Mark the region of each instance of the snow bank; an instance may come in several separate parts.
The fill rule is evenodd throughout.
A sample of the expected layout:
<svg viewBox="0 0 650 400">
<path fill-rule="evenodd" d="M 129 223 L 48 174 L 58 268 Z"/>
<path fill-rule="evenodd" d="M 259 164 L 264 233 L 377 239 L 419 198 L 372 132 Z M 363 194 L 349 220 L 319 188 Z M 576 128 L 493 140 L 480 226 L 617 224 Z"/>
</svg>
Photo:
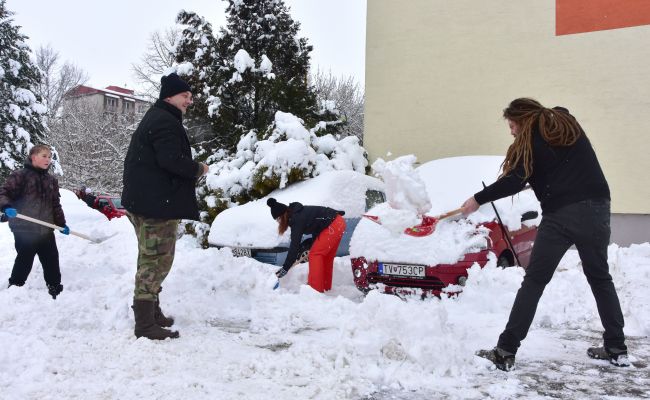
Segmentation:
<svg viewBox="0 0 650 400">
<path fill-rule="evenodd" d="M 330 171 L 309 180 L 294 184 L 284 189 L 275 190 L 267 197 L 225 210 L 218 215 L 213 222 L 207 242 L 220 246 L 252 247 L 261 248 L 272 248 L 283 242 L 289 242 L 290 229 L 283 236 L 279 236 L 277 230 L 277 222 L 271 217 L 269 208 L 266 203 L 268 197 L 273 197 L 287 205 L 292 202 L 299 202 L 306 205 L 319 205 L 345 211 L 345 218 L 361 217 L 365 210 L 366 200 L 366 191 L 370 189 L 383 191 L 383 184 L 377 179 L 352 171 Z"/>
<path fill-rule="evenodd" d="M 304 176 L 316 176 L 326 172 L 340 170 L 352 170 L 364 173 L 367 162 L 364 155 L 364 150 L 357 137 L 346 137 L 338 141 L 329 134 L 319 138 L 315 133 L 315 128 L 309 131 L 305 128 L 301 119 L 292 114 L 279 111 L 275 114 L 273 129 L 267 139 L 258 140 L 256 132 L 251 131 L 239 140 L 235 154 L 219 160 L 220 155 L 207 160 L 211 165 L 205 181 L 210 190 L 221 190 L 226 197 L 235 197 L 243 191 L 251 190 L 255 183 L 263 178 L 279 177 L 280 181 L 279 188 L 287 187 L 290 174 L 300 169 Z"/>
<path fill-rule="evenodd" d="M 231 399 L 361 399 L 378 391 L 398 393 L 398 398 L 422 398 L 419 393 L 430 391 L 440 398 L 514 398 L 533 395 L 528 374 L 535 364 L 572 366 L 585 365 L 586 372 L 557 375 L 551 368 L 541 382 L 577 378 L 584 387 L 598 387 L 620 370 L 610 371 L 605 364 L 585 359 L 585 347 L 600 343 L 600 325 L 595 304 L 574 251 L 567 254 L 543 296 L 531 330 L 517 357 L 522 369 L 508 374 L 487 370 L 485 361 L 473 356 L 474 350 L 493 346 L 505 322 L 523 275 L 521 268 L 498 269 L 492 259 L 484 269 L 472 268 L 464 293 L 456 298 L 418 300 L 371 293 L 365 298 L 354 288 L 348 257 L 335 261 L 334 290 L 321 295 L 306 285 L 307 265 L 293 267 L 276 292 L 267 286 L 275 268 L 246 258 L 233 258 L 229 250 L 201 249 L 185 238 L 178 242 L 176 259 L 161 296 L 164 310 L 175 317 L 181 339 L 156 342 L 133 337 L 133 317 L 130 308 L 137 250 L 134 231 L 125 217 L 110 221 L 63 190 L 63 206 L 71 229 L 92 234 L 117 234 L 100 245 L 57 233 L 65 291 L 54 302 L 46 292 L 38 260 L 24 288 L 0 289 L 0 394 L 7 399 L 110 398 L 130 399 L 151 398 Z M 624 248 L 609 246 L 611 269 L 626 319 L 626 334 L 632 338 L 647 337 L 650 333 L 650 243 Z M 8 278 L 15 254 L 7 224 L 0 224 L 0 277 Z M 630 339 L 630 352 L 648 354 L 650 349 L 646 339 Z M 624 380 L 642 391 L 648 380 L 636 380 L 629 369 Z"/>
<path fill-rule="evenodd" d="M 381 160 L 372 164 L 386 184 L 388 203 L 377 206 L 367 213 L 380 217 L 381 226 L 367 219 L 362 220 L 356 228 L 350 243 L 350 256 L 355 257 L 364 257 L 369 260 L 434 265 L 441 263 L 453 263 L 463 258 L 466 254 L 486 247 L 488 231 L 477 224 L 494 220 L 496 216 L 491 204 L 484 205 L 466 219 L 457 216 L 440 221 L 432 235 L 421 237 L 414 237 L 403 233 L 405 228 L 420 224 L 421 218 L 417 215 L 423 211 L 432 216 L 439 215 L 460 207 L 464 201 L 482 188 L 482 181 L 489 185 L 497 179 L 503 157 L 497 156 L 472 156 L 447 158 L 428 162 L 413 170 L 415 156 L 404 156 L 388 162 Z M 496 201 L 495 205 L 505 225 L 512 230 L 521 229 L 521 215 L 527 211 L 538 211 L 538 218 L 524 222 L 537 225 L 541 219 L 541 209 L 532 191 L 526 190 L 514 196 Z"/>
</svg>

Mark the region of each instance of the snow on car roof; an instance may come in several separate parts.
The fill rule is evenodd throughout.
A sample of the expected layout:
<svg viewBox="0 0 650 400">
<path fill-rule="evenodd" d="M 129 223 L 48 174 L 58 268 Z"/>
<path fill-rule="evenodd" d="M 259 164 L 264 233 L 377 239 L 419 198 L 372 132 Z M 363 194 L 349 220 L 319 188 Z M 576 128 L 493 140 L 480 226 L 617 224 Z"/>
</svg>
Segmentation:
<svg viewBox="0 0 650 400">
<path fill-rule="evenodd" d="M 208 239 L 209 243 L 217 246 L 240 247 L 272 248 L 284 241 L 288 241 L 290 229 L 282 236 L 278 235 L 276 222 L 271 216 L 269 208 L 266 203 L 268 197 L 273 197 L 283 203 L 299 202 L 305 205 L 319 205 L 345 211 L 345 218 L 360 217 L 365 211 L 365 192 L 370 189 L 383 191 L 383 183 L 378 179 L 352 171 L 330 171 L 308 180 L 291 185 L 287 188 L 275 190 L 265 198 L 228 209 L 220 213 L 213 221 Z"/>
<path fill-rule="evenodd" d="M 493 220 L 496 216 L 489 202 L 466 219 L 458 217 L 441 221 L 431 236 L 415 237 L 390 231 L 384 227 L 366 219 L 362 220 L 355 229 L 350 244 L 350 256 L 355 257 L 364 257 L 369 260 L 432 265 L 457 262 L 466 254 L 485 245 L 487 233 L 485 229 L 477 228 L 476 224 Z M 427 215 L 435 216 L 460 207 L 465 200 L 483 188 L 481 181 L 488 185 L 497 180 L 503 156 L 466 156 L 441 159 L 427 162 L 415 169 L 425 184 L 431 203 L 431 208 Z M 537 211 L 541 214 L 539 204 L 531 190 L 526 190 L 514 196 L 502 199 L 495 203 L 501 217 L 506 225 L 511 229 L 519 229 L 521 225 L 521 214 L 526 211 Z M 367 214 L 383 215 L 387 213 L 389 206 L 385 203 L 372 208 Z M 526 223 L 539 223 L 540 216 L 537 219 Z"/>
<path fill-rule="evenodd" d="M 438 215 L 457 208 L 469 197 L 483 189 L 482 181 L 488 186 L 496 181 L 501 170 L 500 166 L 504 159 L 504 156 L 463 156 L 434 160 L 421 165 L 416 170 L 425 183 L 432 205 L 429 215 Z M 505 224 L 511 229 L 517 229 L 521 227 L 520 217 L 523 212 L 530 211 L 537 211 L 541 216 L 541 208 L 532 190 L 525 190 L 513 196 L 501 199 L 495 202 L 498 211 Z M 468 218 L 474 222 L 484 222 L 493 220 L 495 216 L 492 206 L 488 203 L 483 206 Z"/>
</svg>

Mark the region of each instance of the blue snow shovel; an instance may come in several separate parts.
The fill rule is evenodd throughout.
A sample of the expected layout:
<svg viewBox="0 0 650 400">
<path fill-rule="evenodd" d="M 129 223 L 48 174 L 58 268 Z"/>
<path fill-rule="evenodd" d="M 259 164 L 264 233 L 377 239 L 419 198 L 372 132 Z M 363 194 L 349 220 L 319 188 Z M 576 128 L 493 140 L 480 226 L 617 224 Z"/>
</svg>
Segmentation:
<svg viewBox="0 0 650 400">
<path fill-rule="evenodd" d="M 305 248 L 300 255 L 296 261 L 292 264 L 291 268 L 292 268 L 296 265 L 308 261 L 309 253 L 310 249 L 309 248 Z M 273 287 L 273 291 L 279 288 L 280 284 L 280 278 L 277 278 L 277 280 Z"/>
</svg>

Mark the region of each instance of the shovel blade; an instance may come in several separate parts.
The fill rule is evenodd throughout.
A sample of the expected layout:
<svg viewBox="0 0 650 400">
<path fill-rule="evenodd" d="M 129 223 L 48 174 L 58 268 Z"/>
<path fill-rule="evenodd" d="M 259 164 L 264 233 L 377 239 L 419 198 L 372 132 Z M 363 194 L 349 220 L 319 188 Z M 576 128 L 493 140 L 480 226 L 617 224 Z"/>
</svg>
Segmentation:
<svg viewBox="0 0 650 400">
<path fill-rule="evenodd" d="M 430 235 L 434 232 L 436 227 L 437 221 L 425 223 L 424 220 L 421 224 L 405 229 L 404 233 L 411 236 L 418 237 L 422 237 Z"/>
<path fill-rule="evenodd" d="M 84 235 L 83 236 L 77 235 L 78 236 L 83 237 L 83 238 L 88 240 L 95 244 L 99 244 L 104 242 L 109 239 L 117 235 L 118 234 L 117 232 L 107 236 L 97 237 L 91 237 Z M 70 233 L 74 234 L 73 232 Z"/>
</svg>

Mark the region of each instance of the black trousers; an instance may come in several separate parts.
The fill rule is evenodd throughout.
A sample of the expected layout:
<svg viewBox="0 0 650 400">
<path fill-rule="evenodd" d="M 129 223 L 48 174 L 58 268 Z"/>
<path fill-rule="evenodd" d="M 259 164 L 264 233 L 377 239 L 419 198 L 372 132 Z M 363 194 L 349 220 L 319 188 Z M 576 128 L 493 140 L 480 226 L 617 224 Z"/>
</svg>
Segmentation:
<svg viewBox="0 0 650 400">
<path fill-rule="evenodd" d="M 619 301 L 609 270 L 607 259 L 607 249 L 610 237 L 610 202 L 606 200 L 586 200 L 563 207 L 553 213 L 547 213 L 543 216 L 533 248 L 530 263 L 521 286 L 516 296 L 506 328 L 500 336 L 497 346 L 511 353 L 515 353 L 526 336 L 534 317 L 539 300 L 546 286 L 550 281 L 562 257 L 574 243 L 581 259 L 583 270 L 595 298 L 601 322 L 604 328 L 604 345 L 609 348 L 613 347 L 622 349 L 626 349 L 623 330 L 624 322 Z"/>
<path fill-rule="evenodd" d="M 33 265 L 34 257 L 38 255 L 43 268 L 44 278 L 47 285 L 57 285 L 61 283 L 61 279 L 58 250 L 53 232 L 42 234 L 31 232 L 13 232 L 15 241 L 15 247 L 17 254 L 10 278 L 9 283 L 19 286 L 23 286 L 30 273 Z"/>
</svg>

